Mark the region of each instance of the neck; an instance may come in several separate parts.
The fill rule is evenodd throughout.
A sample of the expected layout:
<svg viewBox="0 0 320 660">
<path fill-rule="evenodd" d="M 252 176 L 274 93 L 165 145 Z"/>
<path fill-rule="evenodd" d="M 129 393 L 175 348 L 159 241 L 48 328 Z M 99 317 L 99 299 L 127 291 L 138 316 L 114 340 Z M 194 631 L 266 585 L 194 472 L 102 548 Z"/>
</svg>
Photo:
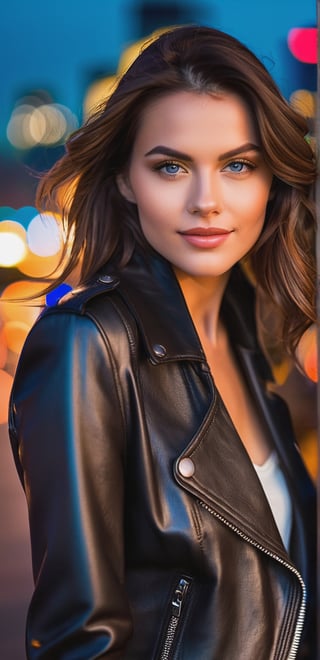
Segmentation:
<svg viewBox="0 0 320 660">
<path fill-rule="evenodd" d="M 201 337 L 207 339 L 212 346 L 218 346 L 220 341 L 221 333 L 220 309 L 223 296 L 229 277 L 229 272 L 220 277 L 194 277 L 175 269 L 175 273 L 185 299 L 188 309 L 198 333 Z"/>
</svg>

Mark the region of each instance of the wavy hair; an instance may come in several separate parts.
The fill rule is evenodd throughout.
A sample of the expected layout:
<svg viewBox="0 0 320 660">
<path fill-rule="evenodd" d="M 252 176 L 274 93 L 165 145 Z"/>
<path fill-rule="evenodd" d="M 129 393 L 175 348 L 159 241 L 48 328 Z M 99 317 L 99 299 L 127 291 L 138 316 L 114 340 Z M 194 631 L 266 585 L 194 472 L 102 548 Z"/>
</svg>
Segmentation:
<svg viewBox="0 0 320 660">
<path fill-rule="evenodd" d="M 272 193 L 267 209 L 263 230 L 247 261 L 258 291 L 275 305 L 282 325 L 280 337 L 287 351 L 293 355 L 302 334 L 316 318 L 315 212 L 312 195 L 316 174 L 315 156 L 305 137 L 308 131 L 307 123 L 285 100 L 266 68 L 246 46 L 230 35 L 209 27 L 181 26 L 167 31 L 146 43 L 137 58 L 121 78 L 111 96 L 67 142 L 65 154 L 43 178 L 38 187 L 37 204 L 40 209 L 54 208 L 62 214 L 72 246 L 65 256 L 64 268 L 53 284 L 61 283 L 81 263 L 80 284 L 87 283 L 107 261 L 123 268 L 137 246 L 147 248 L 140 226 L 136 207 L 121 196 L 116 183 L 117 175 L 123 173 L 128 165 L 136 135 L 146 106 L 159 97 L 179 91 L 215 94 L 236 93 L 247 103 L 258 133 L 263 156 L 273 175 Z"/>
</svg>

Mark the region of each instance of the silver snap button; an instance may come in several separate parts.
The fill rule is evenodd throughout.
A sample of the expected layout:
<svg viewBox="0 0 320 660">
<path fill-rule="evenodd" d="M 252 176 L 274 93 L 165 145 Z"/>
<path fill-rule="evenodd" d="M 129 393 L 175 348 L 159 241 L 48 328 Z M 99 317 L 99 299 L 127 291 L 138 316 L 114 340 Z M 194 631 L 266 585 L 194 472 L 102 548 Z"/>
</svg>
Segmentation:
<svg viewBox="0 0 320 660">
<path fill-rule="evenodd" d="M 163 345 L 157 344 L 156 343 L 153 347 L 153 351 L 156 356 L 159 357 L 165 357 L 166 353 L 167 353 L 166 349 Z"/>
<path fill-rule="evenodd" d="M 99 282 L 109 284 L 113 282 L 115 278 L 110 275 L 100 275 L 98 279 Z"/>
<path fill-rule="evenodd" d="M 184 458 L 182 459 L 181 459 L 178 465 L 178 470 L 182 476 L 189 478 L 189 477 L 194 476 L 193 475 L 195 471 L 195 466 L 193 461 L 189 458 Z"/>
</svg>

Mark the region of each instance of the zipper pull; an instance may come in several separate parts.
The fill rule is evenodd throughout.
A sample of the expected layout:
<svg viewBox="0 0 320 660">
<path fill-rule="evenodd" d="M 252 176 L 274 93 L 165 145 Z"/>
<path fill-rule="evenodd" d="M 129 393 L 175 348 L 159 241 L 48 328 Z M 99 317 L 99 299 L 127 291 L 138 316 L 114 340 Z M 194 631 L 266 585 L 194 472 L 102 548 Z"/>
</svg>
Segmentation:
<svg viewBox="0 0 320 660">
<path fill-rule="evenodd" d="M 185 597 L 189 587 L 189 583 L 185 578 L 181 578 L 175 590 L 172 601 L 172 616 L 179 617 L 181 613 L 181 609 L 183 604 L 183 601 Z"/>
</svg>

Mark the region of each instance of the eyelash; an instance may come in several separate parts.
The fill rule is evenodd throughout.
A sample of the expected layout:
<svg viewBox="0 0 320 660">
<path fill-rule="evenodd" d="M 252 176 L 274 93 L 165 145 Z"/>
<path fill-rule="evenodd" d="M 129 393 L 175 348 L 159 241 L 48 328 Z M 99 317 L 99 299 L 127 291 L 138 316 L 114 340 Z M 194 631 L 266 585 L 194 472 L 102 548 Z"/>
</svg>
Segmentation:
<svg viewBox="0 0 320 660">
<path fill-rule="evenodd" d="M 157 171 L 173 179 L 179 174 L 181 170 L 184 172 L 188 171 L 179 163 L 174 161 L 167 161 L 158 164 L 153 167 L 154 171 Z M 240 158 L 236 160 L 232 160 L 223 167 L 222 171 L 234 164 L 241 164 L 246 166 L 250 170 L 256 169 L 256 164 L 244 159 Z M 175 173 L 170 173 L 162 171 L 165 167 L 174 166 L 180 169 Z M 239 174 L 240 174 L 244 171 L 242 169 Z M 232 173 L 236 174 L 238 173 L 233 171 Z"/>
<path fill-rule="evenodd" d="M 249 161 L 248 160 L 239 158 L 240 159 L 230 161 L 227 165 L 225 165 L 223 169 L 225 169 L 231 165 L 237 164 L 241 164 L 247 166 L 249 170 L 253 170 L 257 168 L 256 164 Z M 242 169 L 241 172 L 242 174 Z"/>
<path fill-rule="evenodd" d="M 175 178 L 179 173 L 180 172 L 173 173 L 175 174 L 170 174 L 167 172 L 161 172 L 164 168 L 170 166 L 174 166 L 185 172 L 186 172 L 185 168 L 183 168 L 183 166 L 177 162 L 168 160 L 168 161 L 163 162 L 156 165 L 152 168 L 156 171 L 158 171 L 163 174 L 166 175 L 171 178 Z"/>
</svg>

